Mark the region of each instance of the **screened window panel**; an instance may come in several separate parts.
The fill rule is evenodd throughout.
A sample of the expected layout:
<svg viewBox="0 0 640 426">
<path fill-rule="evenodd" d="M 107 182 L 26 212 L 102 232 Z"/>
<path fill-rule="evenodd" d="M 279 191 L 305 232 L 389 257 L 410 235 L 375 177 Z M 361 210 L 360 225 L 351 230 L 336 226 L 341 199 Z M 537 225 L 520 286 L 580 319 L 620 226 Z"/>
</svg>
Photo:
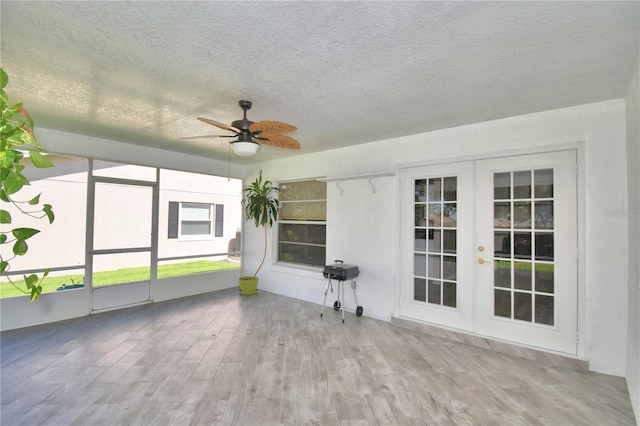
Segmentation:
<svg viewBox="0 0 640 426">
<path fill-rule="evenodd" d="M 279 246 L 278 255 L 278 261 L 307 265 L 320 266 L 325 264 L 326 252 L 326 182 L 313 181 L 286 182 L 279 185 L 279 198 L 281 205 L 279 214 L 278 235 Z"/>
<path fill-rule="evenodd" d="M 283 220 L 308 221 L 326 221 L 326 201 L 309 201 L 307 202 L 283 202 L 280 211 L 280 219 Z"/>
<path fill-rule="evenodd" d="M 326 182 L 314 181 L 289 182 L 280 184 L 279 189 L 279 198 L 280 202 L 306 200 L 326 200 L 327 196 L 326 187 Z"/>
<path fill-rule="evenodd" d="M 301 244 L 305 244 L 326 245 L 326 225 L 308 224 L 290 224 L 280 223 L 279 228 L 280 242 L 289 242 Z"/>
</svg>

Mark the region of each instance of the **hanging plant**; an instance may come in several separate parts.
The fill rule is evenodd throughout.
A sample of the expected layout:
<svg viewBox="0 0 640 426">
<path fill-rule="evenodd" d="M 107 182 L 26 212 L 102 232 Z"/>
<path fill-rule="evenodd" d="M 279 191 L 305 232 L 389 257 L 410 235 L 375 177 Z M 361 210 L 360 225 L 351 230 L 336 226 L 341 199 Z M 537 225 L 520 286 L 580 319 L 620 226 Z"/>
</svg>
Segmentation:
<svg viewBox="0 0 640 426">
<path fill-rule="evenodd" d="M 8 76 L 0 67 L 0 169 L 1 177 L 0 198 L 2 202 L 11 204 L 22 214 L 39 219 L 47 219 L 50 224 L 54 221 L 54 215 L 51 204 L 40 204 L 40 194 L 27 201 L 18 199 L 18 194 L 24 186 L 29 185 L 29 181 L 22 173 L 25 167 L 22 163 L 26 147 L 31 163 L 38 168 L 44 168 L 53 167 L 52 162 L 41 153 L 45 151 L 37 140 L 33 132 L 33 121 L 21 103 L 10 105 L 8 96 L 4 90 L 8 82 Z M 42 291 L 41 281 L 47 276 L 49 271 L 45 270 L 43 275 L 40 279 L 36 274 L 24 275 L 23 278 L 26 285 L 26 291 L 18 286 L 9 275 L 11 261 L 18 256 L 25 256 L 28 250 L 27 240 L 41 231 L 33 228 L 19 227 L 8 230 L 6 225 L 12 224 L 13 219 L 9 211 L 2 208 L 0 212 L 0 224 L 3 225 L 0 240 L 0 245 L 11 245 L 11 253 L 8 257 L 0 253 L 0 274 L 23 293 L 31 295 L 29 300 L 33 301 L 38 298 Z"/>
</svg>

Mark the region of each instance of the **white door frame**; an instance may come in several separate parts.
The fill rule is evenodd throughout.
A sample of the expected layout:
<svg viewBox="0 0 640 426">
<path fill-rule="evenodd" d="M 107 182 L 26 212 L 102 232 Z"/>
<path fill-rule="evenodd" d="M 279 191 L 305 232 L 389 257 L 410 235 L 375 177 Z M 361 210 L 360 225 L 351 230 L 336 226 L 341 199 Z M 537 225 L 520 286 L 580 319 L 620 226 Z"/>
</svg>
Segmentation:
<svg viewBox="0 0 640 426">
<path fill-rule="evenodd" d="M 121 178 L 93 176 L 93 160 L 89 159 L 88 182 L 85 250 L 85 284 L 89 289 L 89 312 L 98 312 L 153 302 L 155 284 L 157 280 L 158 234 L 159 184 L 159 168 L 156 168 L 155 182 Z M 110 183 L 133 186 L 151 188 L 152 192 L 151 233 L 150 246 L 137 248 L 98 250 L 94 249 L 95 201 L 96 183 Z M 146 281 L 118 284 L 112 286 L 95 288 L 93 285 L 94 256 L 101 254 L 150 252 L 150 280 Z M 113 306 L 95 308 L 94 295 L 95 290 L 101 291 L 106 294 L 105 302 L 109 304 L 113 301 Z M 139 301 L 121 304 L 118 294 L 123 288 L 127 288 Z"/>
<path fill-rule="evenodd" d="M 402 223 L 401 211 L 402 201 L 402 190 L 401 186 L 402 172 L 408 168 L 437 165 L 470 161 L 534 154 L 552 153 L 559 151 L 573 150 L 576 152 L 577 170 L 576 184 L 577 212 L 576 223 L 578 240 L 577 285 L 577 358 L 584 358 L 587 352 L 588 343 L 586 330 L 586 215 L 585 208 L 586 178 L 584 173 L 586 161 L 585 156 L 585 145 L 583 141 L 575 141 L 549 146 L 543 146 L 535 148 L 509 150 L 462 156 L 453 158 L 447 157 L 425 161 L 406 163 L 396 165 L 396 219 L 396 240 L 395 249 L 396 265 L 401 266 L 403 254 L 401 237 Z M 401 290 L 403 269 L 399 267 L 396 270 L 395 283 L 395 302 L 392 316 L 416 322 L 421 322 L 408 318 L 403 318 L 400 314 Z M 464 331 L 429 323 L 428 325 L 462 333 L 469 333 Z"/>
</svg>

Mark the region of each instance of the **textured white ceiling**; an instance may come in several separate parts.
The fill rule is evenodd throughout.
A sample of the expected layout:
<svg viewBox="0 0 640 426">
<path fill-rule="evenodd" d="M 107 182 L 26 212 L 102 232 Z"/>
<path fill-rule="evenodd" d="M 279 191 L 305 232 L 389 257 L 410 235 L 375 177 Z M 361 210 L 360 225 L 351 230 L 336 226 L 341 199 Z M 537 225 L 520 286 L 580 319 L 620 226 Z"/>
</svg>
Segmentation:
<svg viewBox="0 0 640 426">
<path fill-rule="evenodd" d="M 10 75 L 9 95 L 24 102 L 40 126 L 143 144 L 227 160 L 227 140 L 183 141 L 180 136 L 225 133 L 196 120 L 197 115 L 228 123 L 242 116 L 237 100 L 250 99 L 254 104 L 248 119 L 285 121 L 299 127 L 292 135 L 302 143 L 301 154 L 510 116 L 623 97 L 639 52 L 639 2 L 183 2 L 91 2 L 0 2 L 2 66 Z M 266 147 L 261 154 L 262 160 L 296 154 Z M 258 160 L 235 158 L 238 162 Z"/>
</svg>

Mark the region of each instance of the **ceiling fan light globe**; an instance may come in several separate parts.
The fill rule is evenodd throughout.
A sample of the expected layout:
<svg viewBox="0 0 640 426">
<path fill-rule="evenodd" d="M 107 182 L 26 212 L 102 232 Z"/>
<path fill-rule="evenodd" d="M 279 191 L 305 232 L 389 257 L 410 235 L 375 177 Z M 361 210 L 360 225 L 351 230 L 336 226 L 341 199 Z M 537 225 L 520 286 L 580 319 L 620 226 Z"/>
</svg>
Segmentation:
<svg viewBox="0 0 640 426">
<path fill-rule="evenodd" d="M 239 156 L 251 156 L 255 154 L 259 148 L 259 144 L 254 142 L 238 141 L 233 143 L 232 141 L 231 146 L 235 154 Z"/>
</svg>

